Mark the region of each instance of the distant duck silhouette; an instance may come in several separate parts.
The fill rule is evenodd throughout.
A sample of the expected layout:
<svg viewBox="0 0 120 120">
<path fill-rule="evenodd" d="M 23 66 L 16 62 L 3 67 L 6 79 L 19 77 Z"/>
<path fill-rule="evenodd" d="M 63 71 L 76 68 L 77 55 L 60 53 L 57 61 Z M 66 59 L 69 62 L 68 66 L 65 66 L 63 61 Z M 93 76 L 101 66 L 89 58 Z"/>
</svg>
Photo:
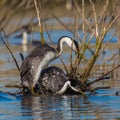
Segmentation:
<svg viewBox="0 0 120 120">
<path fill-rule="evenodd" d="M 18 44 L 16 45 L 22 45 L 22 50 L 26 53 L 27 53 L 30 46 L 39 46 L 41 44 L 40 40 L 33 40 L 35 39 L 31 40 L 33 39 L 29 40 L 28 39 L 28 35 L 27 31 L 23 30 L 22 29 L 22 33 L 18 35 L 15 36 L 15 38 L 21 38 L 21 42 Z"/>
<path fill-rule="evenodd" d="M 40 41 L 41 40 L 32 39 L 31 37 L 31 41 L 30 39 L 29 41 L 28 34 L 32 34 L 32 32 L 29 27 L 30 26 L 24 26 L 20 29 L 20 33 L 15 36 L 15 38 L 21 38 L 21 43 L 19 44 L 24 45 L 34 45 L 35 46 L 41 44 Z"/>
<path fill-rule="evenodd" d="M 23 31 L 21 44 L 24 45 L 32 45 L 36 46 L 40 44 L 41 44 L 40 40 L 36 40 L 32 39 L 34 40 L 31 39 L 31 41 L 28 41 L 28 35 L 26 31 Z"/>
</svg>

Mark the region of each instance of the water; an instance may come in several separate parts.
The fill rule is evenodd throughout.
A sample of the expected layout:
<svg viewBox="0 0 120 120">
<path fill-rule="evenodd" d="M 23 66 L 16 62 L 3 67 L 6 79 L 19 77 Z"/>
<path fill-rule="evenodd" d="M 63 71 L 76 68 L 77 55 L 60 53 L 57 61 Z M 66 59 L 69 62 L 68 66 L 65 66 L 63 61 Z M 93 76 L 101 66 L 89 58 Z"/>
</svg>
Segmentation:
<svg viewBox="0 0 120 120">
<path fill-rule="evenodd" d="M 39 96 L 41 97 L 30 96 L 20 97 L 22 96 L 13 97 L 0 93 L 0 102 L 2 103 L 0 106 L 0 119 L 3 120 L 1 119 L 22 120 L 46 120 L 50 119 L 55 120 L 68 120 L 75 119 L 75 120 L 79 119 L 84 120 L 89 119 L 93 120 L 104 119 L 112 120 L 110 119 L 120 119 L 120 105 L 119 107 L 120 101 L 120 96 L 115 96 L 115 95 L 111 93 L 111 95 L 105 95 L 104 92 L 107 93 L 105 92 L 109 93 L 110 92 L 105 90 L 101 91 L 97 91 L 99 92 L 94 96 L 95 95 L 88 96 L 88 98 L 87 99 L 83 99 L 82 97 L 78 95 L 68 96 Z"/>
<path fill-rule="evenodd" d="M 50 43 L 51 41 L 49 39 L 48 33 L 49 34 L 51 39 L 53 42 L 54 43 L 56 44 L 58 40 L 61 36 L 68 36 L 73 38 L 74 36 L 72 35 L 74 34 L 69 31 L 65 30 L 47 30 L 49 31 L 45 31 L 43 34 L 45 39 L 47 43 Z M 19 34 L 21 34 L 21 32 L 19 32 L 12 34 L 9 38 L 9 43 L 12 44 L 21 44 L 21 38 L 16 38 L 15 36 Z M 28 40 L 30 41 L 31 39 L 39 41 L 40 39 L 40 33 L 38 32 L 33 32 L 35 33 L 28 34 Z M 103 42 L 105 43 L 111 38 L 111 34 L 115 32 L 116 31 L 113 30 L 109 31 L 107 35 L 105 37 Z M 118 42 L 118 40 L 117 36 L 113 36 L 113 37 L 110 41 L 110 43 L 114 43 Z M 78 34 L 81 40 L 84 36 L 84 35 L 81 30 L 77 32 L 79 33 Z M 91 36 L 91 34 L 88 34 L 87 39 L 86 37 L 86 42 L 88 41 Z M 91 41 L 92 44 L 93 42 L 93 45 L 96 41 L 94 37 L 93 37 Z M 70 19 L 69 16 L 68 19 Z"/>
<path fill-rule="evenodd" d="M 21 95 L 14 96 L 10 95 L 4 92 L 10 92 L 14 93 L 20 90 L 16 89 L 18 88 L 13 88 L 5 87 L 5 85 L 12 85 L 19 84 L 20 82 L 19 73 L 17 70 L 13 60 L 10 55 L 8 51 L 4 46 L 5 45 L 1 44 L 0 49 L 0 91 L 4 91 L 0 93 L 0 120 L 22 120 L 46 120 L 51 119 L 56 120 L 69 120 L 73 119 L 77 120 L 81 119 L 85 120 L 89 119 L 94 120 L 106 119 L 110 120 L 115 119 L 120 119 L 120 96 L 116 96 L 115 93 L 120 90 L 119 88 L 120 88 L 119 78 L 115 80 L 110 80 L 102 82 L 99 84 L 94 85 L 97 86 L 104 85 L 108 86 L 107 85 L 111 86 L 111 88 L 106 90 L 99 90 L 95 92 L 98 92 L 94 95 L 89 95 L 89 93 L 87 94 L 88 98 L 86 99 L 79 95 L 75 95 L 51 96 L 44 95 L 40 96 L 19 96 Z M 9 38 L 8 39 L 8 40 L 11 46 L 10 47 L 14 54 L 20 66 L 21 64 L 21 60 L 19 54 L 21 52 L 25 55 L 26 55 L 28 51 L 24 51 L 23 46 L 20 45 L 21 41 L 21 38 L 16 38 L 13 36 Z M 58 30 L 56 31 L 52 31 L 51 37 L 54 43 L 57 43 L 58 38 L 62 35 L 67 35 L 72 37 L 72 34 L 64 30 Z M 108 49 L 104 52 L 106 52 L 105 56 L 108 57 L 112 54 L 116 53 L 118 49 Z M 65 52 L 62 56 L 66 64 L 68 63 L 67 57 L 68 58 L 69 57 L 68 52 L 65 47 Z M 56 65 L 56 64 L 60 63 L 60 59 L 58 59 L 51 63 Z M 37 37 L 35 38 L 39 38 L 39 34 L 37 32 L 32 35 Z M 46 31 L 44 34 L 46 39 L 48 40 L 48 35 L 47 37 Z M 115 36 L 113 39 L 113 43 L 115 43 L 114 39 L 118 40 Z M 89 59 L 90 55 L 86 53 L 86 55 Z M 103 62 L 99 61 L 97 62 L 100 64 Z M 31 36 L 30 34 L 29 37 Z M 31 49 L 33 48 L 32 46 Z"/>
</svg>

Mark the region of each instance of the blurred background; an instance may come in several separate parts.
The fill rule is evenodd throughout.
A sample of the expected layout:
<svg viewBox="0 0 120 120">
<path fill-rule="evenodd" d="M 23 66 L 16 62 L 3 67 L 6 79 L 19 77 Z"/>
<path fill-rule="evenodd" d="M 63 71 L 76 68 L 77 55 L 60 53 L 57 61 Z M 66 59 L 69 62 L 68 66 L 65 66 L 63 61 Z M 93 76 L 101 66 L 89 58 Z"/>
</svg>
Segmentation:
<svg viewBox="0 0 120 120">
<path fill-rule="evenodd" d="M 17 31 L 21 30 L 21 28 L 25 26 L 26 27 L 30 29 L 28 30 L 36 29 L 34 30 L 38 31 L 38 28 L 36 28 L 38 25 L 37 16 L 35 8 L 34 1 L 32 0 L 14 0 L 16 1 L 10 0 L 1 0 L 0 3 L 0 27 L 3 27 L 5 30 L 7 35 L 10 35 L 16 32 Z M 40 2 L 41 6 L 41 21 L 46 23 L 48 29 L 65 29 L 65 27 L 59 23 L 56 19 L 56 17 L 60 19 L 63 23 L 69 25 L 68 28 L 70 28 L 72 30 L 74 26 L 73 25 L 75 24 L 74 19 L 77 13 L 76 12 L 73 8 L 74 0 L 37 0 Z M 109 3 L 107 10 L 107 15 L 115 17 L 119 12 L 120 8 L 120 1 L 118 0 L 110 0 Z M 84 0 L 85 8 L 85 17 L 88 19 L 92 19 L 92 11 L 91 6 L 89 0 Z M 97 10 L 96 10 L 98 15 L 100 16 L 101 10 L 102 12 L 104 8 L 103 7 L 106 1 L 102 0 L 93 0 L 94 4 L 95 3 Z M 79 9 L 82 8 L 82 0 L 76 0 L 77 4 L 79 7 Z M 80 20 L 79 25 L 82 23 Z M 79 28 L 80 30 L 80 25 Z M 32 27 L 34 28 L 31 28 Z"/>
</svg>

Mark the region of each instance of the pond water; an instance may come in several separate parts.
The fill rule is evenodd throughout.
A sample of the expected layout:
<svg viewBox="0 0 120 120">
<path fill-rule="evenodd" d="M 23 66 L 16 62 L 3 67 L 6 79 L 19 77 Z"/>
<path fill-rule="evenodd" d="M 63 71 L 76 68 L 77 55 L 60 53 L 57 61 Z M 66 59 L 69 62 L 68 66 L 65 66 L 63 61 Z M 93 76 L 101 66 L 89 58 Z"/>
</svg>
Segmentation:
<svg viewBox="0 0 120 120">
<path fill-rule="evenodd" d="M 33 120 L 31 119 L 38 120 L 42 120 L 40 119 L 46 120 L 50 119 L 55 120 L 61 120 L 61 119 L 65 120 L 78 119 L 85 120 L 87 119 L 96 120 L 100 119 L 105 120 L 116 120 L 120 119 L 120 97 L 118 96 L 114 96 L 114 94 L 110 94 L 109 92 L 111 91 L 101 90 L 94 96 L 94 95 L 89 96 L 87 100 L 85 100 L 80 96 L 72 95 L 74 96 L 42 96 L 38 97 L 32 96 L 19 97 L 21 96 L 14 97 L 8 96 L 10 95 L 5 95 L 4 93 L 0 93 L 1 97 L 0 98 L 0 119 L 2 120 L 9 119 L 14 120 L 18 119 L 17 120 L 23 119 L 21 120 Z M 109 95 L 105 95 L 108 94 L 109 93 Z"/>
<path fill-rule="evenodd" d="M 88 98 L 89 99 L 85 100 L 80 96 L 72 95 L 74 96 L 42 96 L 38 97 L 34 96 L 29 96 L 19 97 L 21 96 L 13 97 L 8 95 L 4 93 L 0 93 L 0 119 L 3 120 L 11 119 L 12 120 L 42 120 L 40 119 L 45 120 L 51 119 L 56 120 L 69 120 L 73 119 L 77 120 L 81 119 L 86 120 L 86 119 L 97 120 L 99 119 L 104 120 L 109 119 L 107 120 L 117 119 L 115 120 L 120 119 L 120 96 L 115 96 L 111 91 L 107 90 L 100 90 L 102 91 L 97 91 L 97 93 L 94 97 L 94 95 L 88 96 Z M 110 94 L 108 95 L 105 94 Z"/>
<path fill-rule="evenodd" d="M 2 43 L 1 42 L 0 51 L 0 91 L 4 91 L 0 93 L 0 120 L 32 120 L 46 120 L 50 119 L 57 120 L 68 120 L 75 119 L 75 120 L 79 119 L 88 120 L 86 119 L 97 120 L 104 120 L 108 119 L 109 120 L 116 119 L 116 120 L 120 119 L 120 96 L 116 96 L 115 93 L 120 90 L 120 80 L 119 78 L 115 80 L 109 80 L 102 82 L 101 81 L 99 85 L 98 84 L 95 86 L 103 85 L 108 85 L 112 88 L 105 90 L 97 90 L 95 95 L 89 95 L 89 93 L 86 93 L 88 97 L 85 99 L 81 96 L 80 95 L 76 95 L 50 96 L 21 96 L 19 95 L 13 96 L 6 93 L 4 92 L 9 92 L 14 93 L 20 90 L 13 88 L 5 87 L 5 85 L 15 85 L 20 83 L 20 81 L 19 74 L 13 61 L 8 51 Z M 21 65 L 21 61 L 19 53 L 22 52 L 25 56 L 27 53 L 27 51 L 24 51 L 24 46 L 20 46 L 21 40 L 21 38 L 15 38 L 14 35 L 7 39 L 11 45 L 10 47 L 14 54 L 19 64 L 20 65 Z M 64 35 L 73 36 L 68 32 L 63 30 L 59 30 L 57 31 L 53 31 L 51 35 L 53 42 L 56 43 L 61 34 Z M 117 49 L 110 49 L 106 50 L 106 55 L 107 57 L 117 51 Z M 65 61 L 66 65 L 68 61 L 66 59 L 68 54 L 67 50 L 62 56 Z M 39 39 L 39 35 L 37 32 L 33 34 L 33 36 L 37 36 L 36 39 Z M 57 64 L 60 62 L 59 59 L 55 61 L 50 64 Z M 114 43 L 118 40 L 116 39 L 118 38 L 114 37 L 112 42 Z M 45 32 L 45 39 L 49 39 Z M 29 37 L 31 36 L 30 34 Z"/>
</svg>

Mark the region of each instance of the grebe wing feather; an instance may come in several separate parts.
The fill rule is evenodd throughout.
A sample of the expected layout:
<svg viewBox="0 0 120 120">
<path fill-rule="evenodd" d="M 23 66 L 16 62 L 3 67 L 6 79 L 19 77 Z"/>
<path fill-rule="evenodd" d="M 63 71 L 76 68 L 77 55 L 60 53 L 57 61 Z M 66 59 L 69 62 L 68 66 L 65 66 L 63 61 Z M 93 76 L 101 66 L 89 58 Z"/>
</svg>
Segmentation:
<svg viewBox="0 0 120 120">
<path fill-rule="evenodd" d="M 45 91 L 49 91 L 55 93 L 61 89 L 67 80 L 66 77 L 65 73 L 59 68 L 54 66 L 50 66 L 52 67 L 49 67 L 45 69 L 42 70 L 41 75 L 39 79 L 38 84 L 40 84 L 47 90 Z"/>
</svg>

